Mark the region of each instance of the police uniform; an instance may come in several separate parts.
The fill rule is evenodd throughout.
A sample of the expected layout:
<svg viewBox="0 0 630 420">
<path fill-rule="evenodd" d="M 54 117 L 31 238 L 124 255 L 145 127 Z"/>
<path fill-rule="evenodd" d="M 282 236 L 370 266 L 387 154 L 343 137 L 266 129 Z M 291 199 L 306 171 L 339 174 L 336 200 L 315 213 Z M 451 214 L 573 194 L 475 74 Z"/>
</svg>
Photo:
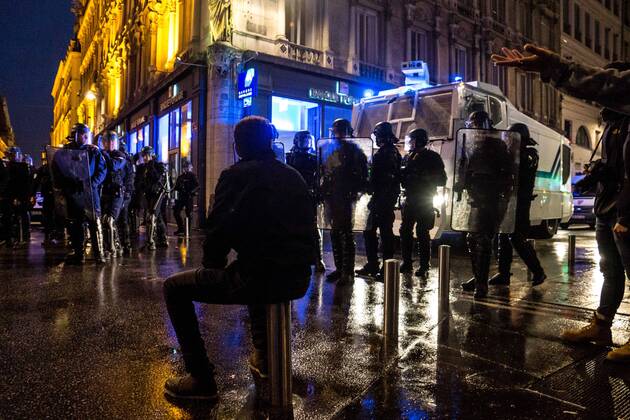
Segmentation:
<svg viewBox="0 0 630 420">
<path fill-rule="evenodd" d="M 131 206 L 135 188 L 135 166 L 132 159 L 127 153 L 123 152 L 125 163 L 122 173 L 124 192 L 122 204 L 117 222 L 118 231 L 121 245 L 123 249 L 123 253 L 127 255 L 131 253 L 132 244 L 131 243 L 131 231 L 132 217 L 135 217 L 130 208 Z"/>
<path fill-rule="evenodd" d="M 30 238 L 30 204 L 32 189 L 32 175 L 29 166 L 24 162 L 9 161 L 7 165 L 8 184 L 5 190 L 5 197 L 8 203 L 6 209 L 8 213 L 5 217 L 5 221 L 8 222 L 8 235 L 7 239 L 9 244 L 16 245 L 28 242 Z"/>
<path fill-rule="evenodd" d="M 146 206 L 147 226 L 147 247 L 154 250 L 156 246 L 161 247 L 167 247 L 167 229 L 162 213 L 164 209 L 165 200 L 169 187 L 168 172 L 165 164 L 154 159 L 152 159 L 138 168 L 138 173 L 141 177 L 140 186 Z"/>
<path fill-rule="evenodd" d="M 464 169 L 464 188 L 468 191 L 470 208 L 469 223 L 470 231 L 467 236 L 467 242 L 471 260 L 474 278 L 462 285 L 465 291 L 475 290 L 475 297 L 485 297 L 487 293 L 489 268 L 492 252 L 492 240 L 498 231 L 506 212 L 510 194 L 513 186 L 514 176 L 513 160 L 504 142 L 499 139 L 487 135 L 482 141 L 477 141 Z"/>
<path fill-rule="evenodd" d="M 419 257 L 420 266 L 416 274 L 420 276 L 425 276 L 430 266 L 430 259 L 431 243 L 429 231 L 434 227 L 435 212 L 433 202 L 433 198 L 436 193 L 436 187 L 446 185 L 446 175 L 443 162 L 439 154 L 423 147 L 418 150 L 413 150 L 403 159 L 402 178 L 402 183 L 405 193 L 405 198 L 402 208 L 402 221 L 400 229 L 401 247 L 403 262 L 400 272 L 412 272 L 413 239 L 414 224 L 418 241 Z"/>
<path fill-rule="evenodd" d="M 536 149 L 526 146 L 535 144 L 529 135 L 529 131 L 524 124 L 516 124 L 510 129 L 521 133 L 521 147 L 518 180 L 517 202 L 514 233 L 508 234 L 498 234 L 498 263 L 499 273 L 489 280 L 489 284 L 506 285 L 510 283 L 513 248 L 515 249 L 532 274 L 533 285 L 538 285 L 542 283 L 546 276 L 533 247 L 527 240 L 530 224 L 530 212 L 536 175 L 539 159 Z"/>
<path fill-rule="evenodd" d="M 105 235 L 105 248 L 112 257 L 122 255 L 122 248 L 120 244 L 116 222 L 119 216 L 123 205 L 125 194 L 124 169 L 127 162 L 123 153 L 117 150 L 103 151 L 103 156 L 105 160 L 107 169 L 107 175 L 103 184 L 101 197 L 103 209 L 103 220 Z"/>
<path fill-rule="evenodd" d="M 176 181 L 174 189 L 177 193 L 177 198 L 173 210 L 177 225 L 178 228 L 176 234 L 185 234 L 185 224 L 181 214 L 183 209 L 189 221 L 192 217 L 193 207 L 193 200 L 199 189 L 199 183 L 196 175 L 190 170 L 179 175 Z"/>
<path fill-rule="evenodd" d="M 367 159 L 365 155 L 357 145 L 347 140 L 334 138 L 323 152 L 323 166 L 320 170 L 323 175 L 321 192 L 325 207 L 326 215 L 331 225 L 331 241 L 336 270 L 327 277 L 328 282 L 340 280 L 344 282 L 350 281 L 354 275 L 355 243 L 353 234 L 354 208 L 360 192 L 365 191 L 368 176 Z"/>
</svg>

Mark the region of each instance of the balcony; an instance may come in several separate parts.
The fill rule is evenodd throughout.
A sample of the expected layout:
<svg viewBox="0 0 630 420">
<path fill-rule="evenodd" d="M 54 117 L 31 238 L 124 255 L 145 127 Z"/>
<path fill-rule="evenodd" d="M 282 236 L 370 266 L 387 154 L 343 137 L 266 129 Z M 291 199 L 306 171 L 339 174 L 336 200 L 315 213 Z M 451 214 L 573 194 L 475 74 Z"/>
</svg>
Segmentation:
<svg viewBox="0 0 630 420">
<path fill-rule="evenodd" d="M 275 41 L 278 48 L 279 55 L 286 58 L 303 63 L 320 66 L 322 65 L 322 59 L 323 55 L 321 51 L 304 46 L 292 43 L 285 39 L 279 39 Z"/>
<path fill-rule="evenodd" d="M 367 78 L 377 80 L 385 80 L 385 69 L 382 67 L 362 62 L 359 62 L 359 76 Z"/>
</svg>

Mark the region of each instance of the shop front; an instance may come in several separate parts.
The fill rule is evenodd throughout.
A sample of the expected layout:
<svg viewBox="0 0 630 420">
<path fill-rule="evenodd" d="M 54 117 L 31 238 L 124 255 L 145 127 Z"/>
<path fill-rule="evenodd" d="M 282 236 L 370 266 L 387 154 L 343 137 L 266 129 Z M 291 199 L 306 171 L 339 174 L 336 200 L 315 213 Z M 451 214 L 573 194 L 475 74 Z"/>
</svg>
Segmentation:
<svg viewBox="0 0 630 420">
<path fill-rule="evenodd" d="M 334 120 L 338 118 L 352 119 L 352 106 L 362 98 L 370 96 L 379 91 L 391 87 L 384 84 L 369 84 L 336 78 L 332 75 L 324 75 L 259 61 L 249 66 L 256 69 L 258 82 L 257 95 L 253 98 L 251 107 L 244 107 L 244 115 L 260 115 L 269 119 L 279 131 L 279 141 L 283 143 L 286 151 L 292 149 L 294 133 L 307 129 L 313 136 L 316 141 L 329 136 L 329 130 Z"/>
</svg>

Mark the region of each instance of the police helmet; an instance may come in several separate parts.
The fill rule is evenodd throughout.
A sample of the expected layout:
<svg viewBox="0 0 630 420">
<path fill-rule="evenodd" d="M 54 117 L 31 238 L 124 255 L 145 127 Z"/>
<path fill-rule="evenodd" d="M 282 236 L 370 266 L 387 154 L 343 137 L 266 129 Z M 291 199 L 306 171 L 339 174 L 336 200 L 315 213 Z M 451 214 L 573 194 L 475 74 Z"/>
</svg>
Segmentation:
<svg viewBox="0 0 630 420">
<path fill-rule="evenodd" d="M 351 137 L 354 131 L 349 120 L 341 118 L 337 118 L 339 119 L 334 120 L 331 127 L 331 131 L 334 133 L 338 133 L 343 136 L 347 137 Z"/>
<path fill-rule="evenodd" d="M 279 133 L 277 129 L 274 124 L 270 123 L 269 123 L 271 130 L 272 136 L 272 140 L 275 141 L 279 138 Z"/>
<path fill-rule="evenodd" d="M 33 167 L 34 165 L 34 161 L 31 155 L 29 154 L 24 154 L 23 157 L 23 162 L 25 162 L 28 166 Z"/>
<path fill-rule="evenodd" d="M 410 131 L 407 135 L 409 142 L 409 151 L 424 147 L 428 144 L 428 136 L 427 131 L 421 128 L 417 128 Z"/>
<path fill-rule="evenodd" d="M 148 155 L 150 156 L 154 156 L 155 154 L 154 150 L 152 146 L 145 146 L 141 149 L 140 154 L 142 156 Z"/>
<path fill-rule="evenodd" d="M 101 140 L 101 144 L 104 149 L 104 142 L 109 142 L 110 144 L 113 143 L 113 145 L 112 149 L 117 149 L 118 147 L 118 134 L 114 131 L 112 130 L 108 130 L 102 135 Z"/>
<path fill-rule="evenodd" d="M 526 124 L 520 123 L 514 123 L 508 130 L 515 132 L 519 134 L 521 139 L 521 147 L 533 146 L 538 143 L 532 139 L 528 128 Z"/>
<path fill-rule="evenodd" d="M 78 138 L 83 135 L 88 134 L 89 140 L 86 142 L 91 143 L 91 131 L 89 127 L 85 124 L 81 123 L 75 123 L 71 130 L 70 138 L 70 142 L 78 142 Z"/>
<path fill-rule="evenodd" d="M 383 121 L 376 124 L 373 131 L 374 136 L 378 139 L 387 140 L 391 140 L 395 143 L 398 141 L 394 133 L 392 124 L 386 121 Z"/>
<path fill-rule="evenodd" d="M 301 150 L 308 150 L 311 148 L 312 136 L 308 130 L 302 130 L 304 131 L 299 131 L 295 133 L 294 137 L 293 142 L 295 148 Z"/>
<path fill-rule="evenodd" d="M 182 159 L 181 164 L 182 170 L 186 171 L 187 170 L 192 170 L 192 163 L 187 159 Z"/>
<path fill-rule="evenodd" d="M 487 112 L 483 111 L 475 111 L 470 114 L 466 123 L 466 128 L 492 129 L 492 122 Z"/>
</svg>

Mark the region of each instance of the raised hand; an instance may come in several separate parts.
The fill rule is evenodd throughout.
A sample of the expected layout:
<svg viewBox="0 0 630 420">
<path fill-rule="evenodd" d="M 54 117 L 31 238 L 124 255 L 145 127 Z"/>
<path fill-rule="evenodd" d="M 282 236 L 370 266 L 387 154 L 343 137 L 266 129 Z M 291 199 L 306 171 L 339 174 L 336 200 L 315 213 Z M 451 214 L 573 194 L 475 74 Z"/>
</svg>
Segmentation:
<svg viewBox="0 0 630 420">
<path fill-rule="evenodd" d="M 493 54 L 491 58 L 497 66 L 515 67 L 530 72 L 541 72 L 556 61 L 558 57 L 553 51 L 531 44 L 526 44 L 523 50 L 531 55 L 525 55 L 516 49 L 501 48 L 503 55 Z"/>
</svg>

